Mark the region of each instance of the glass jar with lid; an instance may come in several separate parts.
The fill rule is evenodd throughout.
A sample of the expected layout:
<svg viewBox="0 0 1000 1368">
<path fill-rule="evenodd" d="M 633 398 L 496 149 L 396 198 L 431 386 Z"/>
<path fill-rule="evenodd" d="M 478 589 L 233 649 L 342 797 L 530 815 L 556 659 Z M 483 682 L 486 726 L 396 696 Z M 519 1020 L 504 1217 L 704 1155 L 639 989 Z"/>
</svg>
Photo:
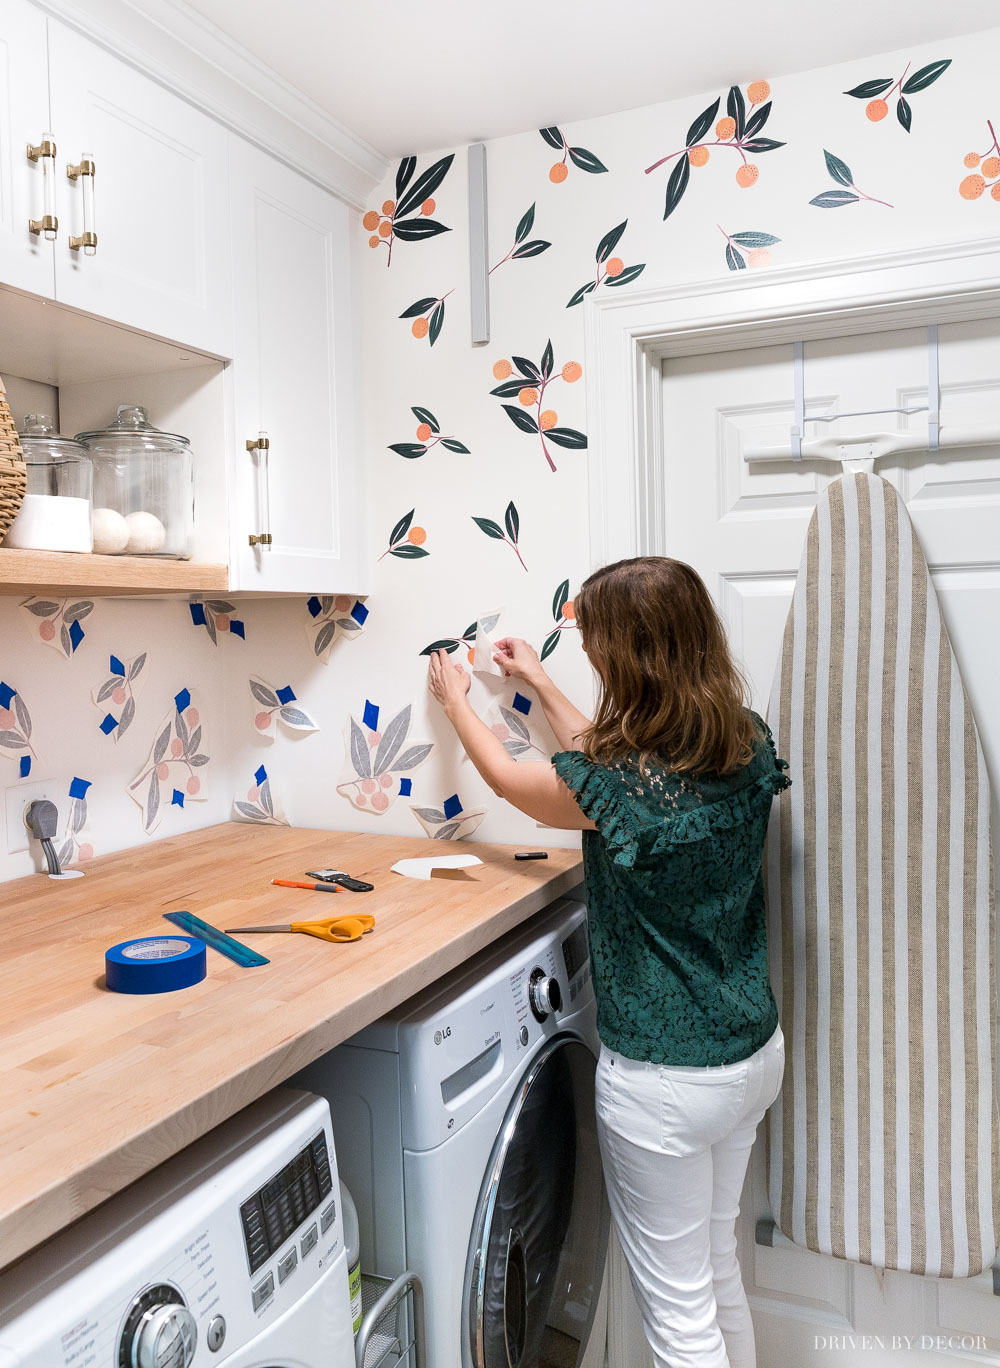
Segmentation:
<svg viewBox="0 0 1000 1368">
<path fill-rule="evenodd" d="M 193 465 L 189 438 L 160 431 L 148 422 L 146 410 L 138 405 L 120 405 L 115 420 L 106 429 L 79 433 L 76 440 L 85 443 L 94 466 L 94 551 L 103 553 L 185 559 L 191 556 L 194 509 Z"/>
<path fill-rule="evenodd" d="M 60 436 L 51 415 L 33 414 L 26 416 L 20 438 L 27 471 L 26 493 L 20 509 L 4 539 L 5 548 L 76 552 L 90 552 L 92 548 L 92 494 L 93 468 L 85 448 L 79 441 Z"/>
</svg>

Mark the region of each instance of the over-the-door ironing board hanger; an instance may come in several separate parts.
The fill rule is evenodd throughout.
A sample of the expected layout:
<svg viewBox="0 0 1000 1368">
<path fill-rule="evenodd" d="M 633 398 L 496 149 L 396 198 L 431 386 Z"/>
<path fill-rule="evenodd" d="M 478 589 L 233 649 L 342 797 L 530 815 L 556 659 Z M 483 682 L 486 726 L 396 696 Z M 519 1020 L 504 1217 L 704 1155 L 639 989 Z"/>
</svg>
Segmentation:
<svg viewBox="0 0 1000 1368">
<path fill-rule="evenodd" d="M 822 462 L 840 464 L 845 472 L 873 473 L 875 461 L 887 456 L 922 451 L 937 451 L 1000 444 L 1000 425 L 977 427 L 942 426 L 940 422 L 940 401 L 938 325 L 928 325 L 928 404 L 914 406 L 832 413 L 807 417 L 805 413 L 804 343 L 793 342 L 795 420 L 788 443 L 748 450 L 744 454 L 744 461 L 749 464 L 797 461 Z M 918 412 L 928 412 L 927 431 L 907 430 L 811 438 L 804 437 L 805 422 L 831 422 L 841 418 L 888 414 L 909 414 Z"/>
</svg>

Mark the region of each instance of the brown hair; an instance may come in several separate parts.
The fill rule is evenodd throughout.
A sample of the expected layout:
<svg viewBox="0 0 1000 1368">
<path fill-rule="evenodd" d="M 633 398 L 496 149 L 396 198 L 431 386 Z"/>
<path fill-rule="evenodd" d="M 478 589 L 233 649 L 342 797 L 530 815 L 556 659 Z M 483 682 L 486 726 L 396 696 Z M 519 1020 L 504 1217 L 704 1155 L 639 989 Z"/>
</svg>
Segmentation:
<svg viewBox="0 0 1000 1368">
<path fill-rule="evenodd" d="M 606 764 L 638 752 L 643 769 L 652 755 L 678 772 L 725 774 L 748 762 L 753 754 L 755 723 L 745 705 L 748 693 L 746 682 L 730 656 L 723 626 L 704 582 L 688 564 L 665 557 L 641 557 L 609 564 L 586 578 L 574 602 L 584 648 L 600 680 L 601 694 L 594 722 L 583 735 L 583 751 L 590 759 Z"/>
</svg>

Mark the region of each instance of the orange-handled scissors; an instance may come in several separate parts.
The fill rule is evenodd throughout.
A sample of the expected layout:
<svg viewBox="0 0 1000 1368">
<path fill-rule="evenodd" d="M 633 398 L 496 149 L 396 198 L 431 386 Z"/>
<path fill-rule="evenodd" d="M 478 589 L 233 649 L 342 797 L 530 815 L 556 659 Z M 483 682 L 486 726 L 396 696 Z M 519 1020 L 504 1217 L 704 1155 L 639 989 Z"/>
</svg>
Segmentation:
<svg viewBox="0 0 1000 1368">
<path fill-rule="evenodd" d="M 375 922 L 373 914 L 359 913 L 315 921 L 299 921 L 288 924 L 252 926 L 232 929 L 225 934 L 268 933 L 302 933 L 332 942 L 346 942 L 360 939 L 362 935 L 373 929 Z"/>
</svg>

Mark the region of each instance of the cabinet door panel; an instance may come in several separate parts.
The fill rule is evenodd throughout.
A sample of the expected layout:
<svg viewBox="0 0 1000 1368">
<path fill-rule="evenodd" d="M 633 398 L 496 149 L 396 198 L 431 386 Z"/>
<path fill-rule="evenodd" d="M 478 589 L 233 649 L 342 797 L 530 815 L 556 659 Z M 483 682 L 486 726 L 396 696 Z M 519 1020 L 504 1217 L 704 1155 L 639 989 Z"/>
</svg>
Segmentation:
<svg viewBox="0 0 1000 1368">
<path fill-rule="evenodd" d="M 201 349 L 227 356 L 231 337 L 230 288 L 228 249 L 227 136 L 222 127 L 146 76 L 55 21 L 49 21 L 52 116 L 59 140 L 60 198 L 64 206 L 64 226 L 56 250 L 56 296 L 62 302 Z M 69 248 L 69 236 L 84 231 L 83 185 L 66 177 L 66 164 L 87 155 L 96 165 L 94 184 L 97 253 L 91 257 Z"/>
<path fill-rule="evenodd" d="M 233 492 L 231 573 L 234 587 L 271 592 L 363 592 L 364 510 L 354 433 L 350 310 L 349 211 L 342 202 L 237 138 L 231 153 L 235 339 L 234 380 L 237 418 L 231 484 Z M 267 493 L 246 443 L 263 429 L 269 437 Z M 271 546 L 251 549 L 248 534 L 270 530 Z"/>
<path fill-rule="evenodd" d="M 54 244 L 29 232 L 29 219 L 40 219 L 43 212 L 43 173 L 41 163 L 32 163 L 26 155 L 26 146 L 39 144 L 45 131 L 50 131 L 45 16 L 23 0 L 4 0 L 0 39 L 0 282 L 52 298 L 54 287 Z M 56 202 L 57 217 L 61 206 Z"/>
</svg>

